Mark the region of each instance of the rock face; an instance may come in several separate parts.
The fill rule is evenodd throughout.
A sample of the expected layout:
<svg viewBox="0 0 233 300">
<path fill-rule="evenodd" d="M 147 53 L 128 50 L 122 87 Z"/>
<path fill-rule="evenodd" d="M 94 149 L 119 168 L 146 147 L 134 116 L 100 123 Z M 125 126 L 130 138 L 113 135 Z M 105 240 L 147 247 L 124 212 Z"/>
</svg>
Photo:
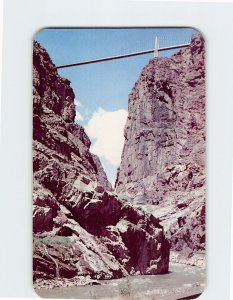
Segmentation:
<svg viewBox="0 0 233 300">
<path fill-rule="evenodd" d="M 168 272 L 169 246 L 163 232 L 163 228 L 156 217 L 139 209 L 133 208 L 118 197 L 114 193 L 98 158 L 89 152 L 90 141 L 83 128 L 74 122 L 75 115 L 74 94 L 69 81 L 60 77 L 55 67 L 45 49 L 36 42 L 34 43 L 33 70 L 33 212 L 34 250 L 33 262 L 34 272 L 34 279 L 72 278 L 76 276 L 94 279 L 102 279 L 117 278 L 131 274 L 156 274 Z"/>
<path fill-rule="evenodd" d="M 93 154 L 92 155 L 92 156 L 97 168 L 98 180 L 98 181 L 102 187 L 103 187 L 107 190 L 112 191 L 113 189 L 111 184 L 108 180 L 105 172 L 98 156 Z"/>
<path fill-rule="evenodd" d="M 130 204 L 145 206 L 145 210 L 154 211 L 154 215 L 161 218 L 162 224 L 166 230 L 167 237 L 171 240 L 172 250 L 183 251 L 187 254 L 205 249 L 205 75 L 204 52 L 204 39 L 199 35 L 192 38 L 190 46 L 169 58 L 155 58 L 144 68 L 129 97 L 129 113 L 124 133 L 125 140 L 121 163 L 118 171 L 116 183 L 116 191 L 124 196 Z"/>
</svg>

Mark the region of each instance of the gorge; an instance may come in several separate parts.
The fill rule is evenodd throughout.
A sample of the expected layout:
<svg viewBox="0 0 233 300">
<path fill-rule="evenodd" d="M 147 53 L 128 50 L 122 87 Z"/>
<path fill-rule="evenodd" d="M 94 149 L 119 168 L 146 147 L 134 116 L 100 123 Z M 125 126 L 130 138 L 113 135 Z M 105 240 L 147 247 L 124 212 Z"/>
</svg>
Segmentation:
<svg viewBox="0 0 233 300">
<path fill-rule="evenodd" d="M 153 58 L 144 68 L 129 96 L 129 112 L 124 134 L 125 142 L 114 190 L 109 182 L 99 158 L 90 152 L 91 143 L 83 127 L 75 123 L 75 96 L 68 80 L 61 77 L 47 52 L 38 42 L 34 42 L 33 57 L 33 242 L 33 276 L 35 288 L 63 286 L 97 284 L 105 280 L 124 278 L 130 276 L 167 274 L 169 270 L 169 256 L 171 261 L 193 265 L 204 268 L 205 242 L 205 84 L 204 41 L 201 36 L 194 36 L 189 47 L 168 58 Z"/>
</svg>

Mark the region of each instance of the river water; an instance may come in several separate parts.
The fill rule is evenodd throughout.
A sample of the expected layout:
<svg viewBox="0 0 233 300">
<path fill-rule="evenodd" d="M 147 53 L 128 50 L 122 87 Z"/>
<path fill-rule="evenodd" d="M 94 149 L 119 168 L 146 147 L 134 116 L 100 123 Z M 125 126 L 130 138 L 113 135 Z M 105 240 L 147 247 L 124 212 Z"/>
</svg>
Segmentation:
<svg viewBox="0 0 233 300">
<path fill-rule="evenodd" d="M 59 298 L 92 299 L 108 299 L 112 298 L 116 299 L 139 300 L 161 300 L 194 299 L 203 292 L 205 285 L 205 270 L 197 267 L 185 265 L 185 264 L 170 263 L 170 273 L 163 275 L 150 275 L 130 276 L 126 278 L 101 281 L 101 285 L 70 287 L 60 287 L 52 289 L 41 289 L 36 291 L 39 296 L 47 298 Z"/>
</svg>

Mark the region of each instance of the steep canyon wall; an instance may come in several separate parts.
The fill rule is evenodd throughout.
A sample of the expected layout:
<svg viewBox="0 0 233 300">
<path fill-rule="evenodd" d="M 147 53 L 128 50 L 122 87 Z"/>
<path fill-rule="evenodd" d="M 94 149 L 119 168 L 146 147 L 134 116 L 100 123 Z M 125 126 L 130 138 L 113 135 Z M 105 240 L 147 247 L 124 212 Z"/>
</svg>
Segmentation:
<svg viewBox="0 0 233 300">
<path fill-rule="evenodd" d="M 172 249 L 189 253 L 204 251 L 205 247 L 205 142 L 206 138 L 205 129 L 205 58 L 204 39 L 199 35 L 193 37 L 190 46 L 169 58 L 154 58 L 145 67 L 130 94 L 128 107 L 129 113 L 124 133 L 125 139 L 121 163 L 118 171 L 116 183 L 116 191 L 120 194 L 130 203 L 136 206 L 142 206 L 145 210 L 153 211 L 155 216 L 161 219 L 167 235 L 171 242 Z"/>
<path fill-rule="evenodd" d="M 35 41 L 33 59 L 33 224 L 34 242 L 33 265 L 35 282 L 42 279 L 80 278 L 101 279 L 119 278 L 131 274 L 159 274 L 168 272 L 169 250 L 169 245 L 164 235 L 163 228 L 159 223 L 159 219 L 120 200 L 116 194 L 112 192 L 112 188 L 101 165 L 99 158 L 90 153 L 89 149 L 91 143 L 83 128 L 79 125 L 74 123 L 75 115 L 74 93 L 68 80 L 60 77 L 56 68 L 45 49 Z"/>
</svg>

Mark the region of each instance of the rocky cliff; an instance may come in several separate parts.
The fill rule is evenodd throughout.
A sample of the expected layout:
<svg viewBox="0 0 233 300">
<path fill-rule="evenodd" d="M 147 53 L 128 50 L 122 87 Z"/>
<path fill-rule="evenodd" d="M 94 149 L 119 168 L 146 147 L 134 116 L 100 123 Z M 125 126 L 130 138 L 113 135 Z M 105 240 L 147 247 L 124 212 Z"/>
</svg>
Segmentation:
<svg viewBox="0 0 233 300">
<path fill-rule="evenodd" d="M 153 211 L 156 217 L 160 217 L 168 238 L 171 240 L 173 250 L 182 251 L 188 255 L 198 251 L 204 251 L 205 247 L 205 84 L 204 39 L 200 35 L 192 38 L 190 46 L 169 58 L 155 58 L 144 68 L 129 97 L 129 102 L 128 106 L 129 112 L 124 134 L 125 140 L 121 163 L 118 171 L 116 183 L 116 191 L 124 196 L 130 204 L 143 206 L 145 210 Z"/>
<path fill-rule="evenodd" d="M 35 41 L 33 59 L 33 220 L 34 242 L 33 265 L 35 283 L 42 279 L 53 279 L 76 278 L 76 283 L 88 278 L 95 279 L 102 279 L 117 278 L 131 274 L 153 274 L 164 273 L 168 272 L 169 247 L 158 218 L 140 209 L 134 208 L 117 197 L 113 192 L 98 158 L 92 155 L 89 150 L 91 143 L 83 128 L 74 122 L 75 115 L 74 94 L 69 81 L 60 77 L 46 50 Z"/>
</svg>

